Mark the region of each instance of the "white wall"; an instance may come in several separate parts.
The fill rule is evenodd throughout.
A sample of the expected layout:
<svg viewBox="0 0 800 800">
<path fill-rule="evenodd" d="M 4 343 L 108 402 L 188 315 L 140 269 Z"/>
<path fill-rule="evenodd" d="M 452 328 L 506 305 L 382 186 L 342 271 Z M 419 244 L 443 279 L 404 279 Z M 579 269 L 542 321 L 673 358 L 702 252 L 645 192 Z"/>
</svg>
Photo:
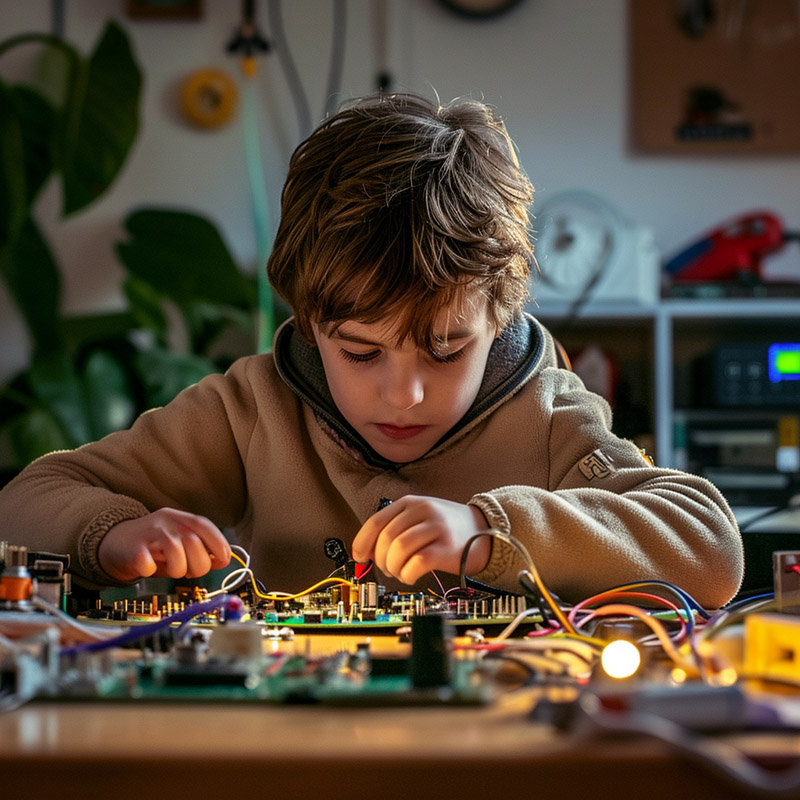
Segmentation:
<svg viewBox="0 0 800 800">
<path fill-rule="evenodd" d="M 480 97 L 499 109 L 519 147 L 522 162 L 537 188 L 537 202 L 563 189 L 582 188 L 604 195 L 629 219 L 653 228 L 659 248 L 668 253 L 728 216 L 762 206 L 780 212 L 790 229 L 800 229 L 800 158 L 640 156 L 631 152 L 628 141 L 627 0 L 527 0 L 507 15 L 483 23 L 456 17 L 432 0 L 388 0 L 390 29 L 389 58 L 396 89 L 438 95 L 444 100 L 463 95 Z M 113 250 L 124 216 L 137 205 L 177 205 L 215 218 L 240 264 L 254 270 L 256 253 L 240 119 L 212 133 L 187 127 L 176 110 L 176 91 L 183 77 L 193 69 L 214 65 L 227 70 L 241 83 L 237 63 L 223 52 L 237 22 L 241 4 L 232 0 L 205 0 L 205 16 L 198 22 L 135 21 L 125 17 L 123 0 L 67 0 L 65 37 L 88 52 L 109 16 L 119 19 L 130 33 L 146 79 L 142 129 L 130 159 L 112 191 L 91 208 L 64 222 L 58 218 L 58 185 L 48 187 L 37 214 L 58 255 L 65 277 L 65 309 L 80 312 L 120 308 L 118 267 Z M 262 58 L 258 84 L 265 179 L 274 214 L 289 155 L 300 136 L 284 76 L 274 53 Z M 283 16 L 289 41 L 316 118 L 324 109 L 332 16 L 330 0 L 283 0 Z M 374 0 L 349 0 L 347 47 L 342 95 L 350 97 L 375 89 Z M 24 331 L 4 288 L 0 286 L 0 382 L 25 362 L 28 346 Z M 0 38 L 20 32 L 50 30 L 50 0 L 0 0 Z M 19 56 L 0 59 L 0 76 L 18 69 Z M 265 0 L 258 1 L 258 21 L 269 38 Z M 800 270 L 800 254 L 792 252 L 788 268 Z"/>
</svg>

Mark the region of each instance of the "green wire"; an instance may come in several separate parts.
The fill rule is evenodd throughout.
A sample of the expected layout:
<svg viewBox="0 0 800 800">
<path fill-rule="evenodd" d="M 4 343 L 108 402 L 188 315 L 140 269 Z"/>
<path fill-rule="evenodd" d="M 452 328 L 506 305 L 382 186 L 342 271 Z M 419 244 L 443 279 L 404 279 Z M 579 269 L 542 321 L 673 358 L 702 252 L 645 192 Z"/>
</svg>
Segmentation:
<svg viewBox="0 0 800 800">
<path fill-rule="evenodd" d="M 272 290 L 267 276 L 266 267 L 272 244 L 272 222 L 261 157 L 257 115 L 257 100 L 252 79 L 247 79 L 245 83 L 243 109 L 243 126 L 247 167 L 251 196 L 257 249 L 258 307 L 257 332 L 257 352 L 262 353 L 267 352 L 271 349 L 275 328 L 274 305 Z"/>
</svg>

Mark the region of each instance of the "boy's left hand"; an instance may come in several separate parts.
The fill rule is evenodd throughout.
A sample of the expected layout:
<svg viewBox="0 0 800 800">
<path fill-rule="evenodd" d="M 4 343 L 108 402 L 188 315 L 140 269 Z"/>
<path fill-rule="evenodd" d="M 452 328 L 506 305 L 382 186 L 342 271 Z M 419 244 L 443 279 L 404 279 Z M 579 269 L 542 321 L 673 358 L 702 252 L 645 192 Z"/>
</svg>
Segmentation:
<svg viewBox="0 0 800 800">
<path fill-rule="evenodd" d="M 482 512 L 476 507 L 433 497 L 407 495 L 378 511 L 365 522 L 353 541 L 352 554 L 355 561 L 364 563 L 371 559 L 380 571 L 407 584 L 412 584 L 433 568 L 458 575 L 463 550 L 469 538 L 489 527 Z M 477 539 L 470 548 L 466 566 L 466 573 L 477 573 L 485 567 L 491 554 L 491 541 L 488 536 Z"/>
</svg>

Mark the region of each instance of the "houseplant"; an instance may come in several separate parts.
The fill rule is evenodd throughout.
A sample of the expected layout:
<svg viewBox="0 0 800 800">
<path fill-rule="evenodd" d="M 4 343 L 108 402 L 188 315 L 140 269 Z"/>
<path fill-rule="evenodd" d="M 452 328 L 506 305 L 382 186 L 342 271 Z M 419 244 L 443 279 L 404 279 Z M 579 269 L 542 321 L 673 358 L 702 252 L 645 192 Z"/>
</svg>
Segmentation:
<svg viewBox="0 0 800 800">
<path fill-rule="evenodd" d="M 61 60 L 55 87 L 6 83 L 0 78 L 0 274 L 26 325 L 32 348 L 29 364 L 0 389 L 0 436 L 10 461 L 4 480 L 42 453 L 76 446 L 127 426 L 143 409 L 166 402 L 178 391 L 206 374 L 225 367 L 233 356 L 217 345 L 221 334 L 232 327 L 249 335 L 257 294 L 256 281 L 240 274 L 213 222 L 190 212 L 155 208 L 136 209 L 124 221 L 129 237 L 116 249 L 127 274 L 122 286 L 129 308 L 114 314 L 67 316 L 61 309 L 61 279 L 57 260 L 37 223 L 34 212 L 43 187 L 50 180 L 61 180 L 62 216 L 74 215 L 99 199 L 119 175 L 138 133 L 142 76 L 126 32 L 112 20 L 105 27 L 92 53 L 86 58 L 61 38 L 42 34 L 25 34 L 0 43 L 0 58 L 15 47 L 38 45 Z M 176 348 L 170 335 L 177 317 L 185 335 L 182 347 Z"/>
</svg>

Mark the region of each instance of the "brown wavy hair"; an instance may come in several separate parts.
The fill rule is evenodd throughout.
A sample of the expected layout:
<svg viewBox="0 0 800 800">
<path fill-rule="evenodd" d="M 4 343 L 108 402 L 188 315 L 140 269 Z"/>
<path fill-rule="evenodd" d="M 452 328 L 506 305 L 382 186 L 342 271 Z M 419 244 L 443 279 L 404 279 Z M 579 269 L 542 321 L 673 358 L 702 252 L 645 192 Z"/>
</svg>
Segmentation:
<svg viewBox="0 0 800 800">
<path fill-rule="evenodd" d="M 417 346 L 435 350 L 434 322 L 441 311 L 463 297 L 464 288 L 475 289 L 487 298 L 490 318 L 501 331 L 526 300 L 532 255 L 529 212 L 534 189 L 519 165 L 513 145 L 500 118 L 487 105 L 470 99 L 441 106 L 413 94 L 375 95 L 352 102 L 320 125 L 293 153 L 281 200 L 281 219 L 267 267 L 271 285 L 293 309 L 299 332 L 313 342 L 311 323 L 334 326 L 349 319 L 369 324 L 399 317 L 398 340 L 412 339 Z"/>
</svg>

